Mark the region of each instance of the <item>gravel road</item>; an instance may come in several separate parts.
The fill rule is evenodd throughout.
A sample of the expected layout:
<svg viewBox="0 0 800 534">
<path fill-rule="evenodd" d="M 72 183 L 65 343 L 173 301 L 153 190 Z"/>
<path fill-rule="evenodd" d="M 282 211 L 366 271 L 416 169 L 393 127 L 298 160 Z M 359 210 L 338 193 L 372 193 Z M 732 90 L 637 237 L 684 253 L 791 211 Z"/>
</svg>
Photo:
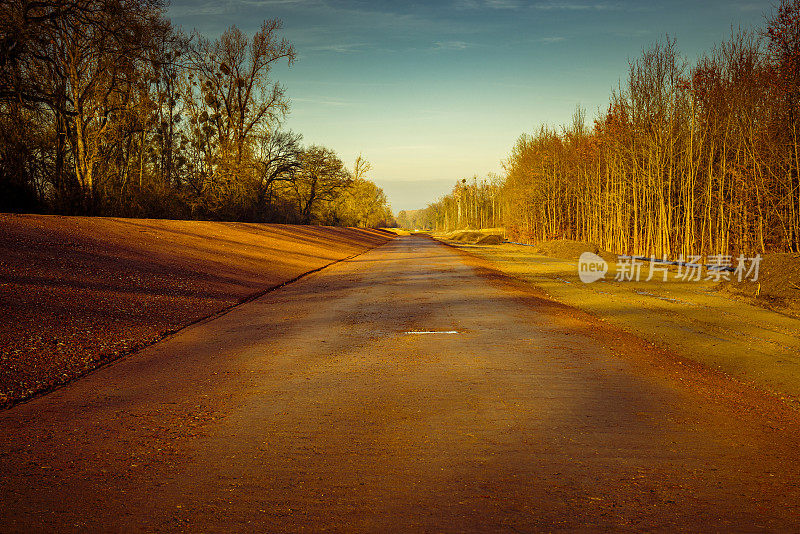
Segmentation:
<svg viewBox="0 0 800 534">
<path fill-rule="evenodd" d="M 272 292 L 212 320 L 193 325 L 156 344 L 40 398 L 0 413 L 0 531 L 179 531 L 518 532 L 572 530 L 800 531 L 800 453 L 796 447 L 797 419 L 736 384 L 681 364 L 582 312 L 529 295 L 519 285 L 487 272 L 460 252 L 423 237 L 405 236 Z"/>
</svg>

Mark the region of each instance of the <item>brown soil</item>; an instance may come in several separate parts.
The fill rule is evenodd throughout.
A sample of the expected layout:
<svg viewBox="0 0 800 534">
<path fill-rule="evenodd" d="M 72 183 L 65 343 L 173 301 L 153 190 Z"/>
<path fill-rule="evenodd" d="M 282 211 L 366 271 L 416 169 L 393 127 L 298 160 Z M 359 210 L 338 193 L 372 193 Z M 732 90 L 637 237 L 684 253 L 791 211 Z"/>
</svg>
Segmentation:
<svg viewBox="0 0 800 534">
<path fill-rule="evenodd" d="M 472 244 L 495 245 L 500 244 L 504 241 L 502 235 L 491 233 L 487 233 L 487 231 L 478 231 L 465 230 L 461 231 L 457 231 L 441 236 L 443 239 L 460 243 Z"/>
<path fill-rule="evenodd" d="M 735 280 L 723 284 L 723 289 L 737 295 L 753 299 L 758 303 L 769 307 L 784 308 L 796 314 L 800 312 L 800 254 L 781 253 L 765 255 L 761 261 L 757 281 L 745 280 L 741 281 Z"/>
<path fill-rule="evenodd" d="M 484 234 L 480 232 L 476 231 L 460 231 L 458 232 L 454 232 L 450 238 L 452 240 L 464 243 L 474 243 L 478 240 L 484 236 Z"/>
<path fill-rule="evenodd" d="M 574 260 L 578 260 L 581 254 L 588 251 L 599 255 L 607 261 L 616 261 L 617 256 L 601 249 L 596 245 L 586 242 L 564 239 L 559 240 L 543 241 L 532 244 L 524 244 L 531 253 L 544 255 L 555 258 Z M 434 235 L 436 238 L 451 243 L 474 245 L 499 245 L 505 241 L 502 234 L 494 230 L 466 230 Z"/>
<path fill-rule="evenodd" d="M 503 238 L 498 235 L 493 234 L 491 235 L 487 235 L 477 240 L 475 244 L 482 245 L 498 245 L 503 243 Z"/>
<path fill-rule="evenodd" d="M 591 243 L 564 239 L 559 240 L 547 241 L 536 243 L 532 248 L 532 252 L 552 257 L 564 259 L 578 260 L 581 254 L 585 252 L 590 252 L 599 255 L 608 261 L 615 261 L 617 257 L 601 249 L 597 246 Z"/>
<path fill-rule="evenodd" d="M 0 369 L 0 407 L 62 384 L 106 362 L 151 343 L 184 326 L 225 309 L 298 276 L 386 242 L 393 235 L 385 231 L 342 228 L 233 223 L 18 215 L 0 215 Z"/>
</svg>

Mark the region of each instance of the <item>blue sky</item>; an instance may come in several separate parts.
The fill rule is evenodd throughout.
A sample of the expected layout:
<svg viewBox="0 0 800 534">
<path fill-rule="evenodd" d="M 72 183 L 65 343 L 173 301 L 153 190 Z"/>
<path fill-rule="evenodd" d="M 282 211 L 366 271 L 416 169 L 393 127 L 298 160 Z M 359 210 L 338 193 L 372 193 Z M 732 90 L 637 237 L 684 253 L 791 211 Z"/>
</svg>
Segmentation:
<svg viewBox="0 0 800 534">
<path fill-rule="evenodd" d="M 285 23 L 282 34 L 296 46 L 299 60 L 290 68 L 277 67 L 273 74 L 286 88 L 293 105 L 284 127 L 302 134 L 306 144 L 324 145 L 336 150 L 349 166 L 360 152 L 374 165 L 370 178 L 385 190 L 394 210 L 422 208 L 448 191 L 457 179 L 502 172 L 501 163 L 520 133 L 533 131 L 543 124 L 567 124 L 577 104 L 585 108 L 590 121 L 607 104 L 610 91 L 627 72 L 628 61 L 667 34 L 677 39 L 678 47 L 690 61 L 730 35 L 731 27 L 760 27 L 772 8 L 771 1 L 598 1 L 448 0 L 432 2 L 401 2 L 346 0 L 173 0 L 167 15 L 187 32 L 195 29 L 213 38 L 233 23 L 249 34 L 257 30 L 264 19 L 279 18 Z"/>
</svg>

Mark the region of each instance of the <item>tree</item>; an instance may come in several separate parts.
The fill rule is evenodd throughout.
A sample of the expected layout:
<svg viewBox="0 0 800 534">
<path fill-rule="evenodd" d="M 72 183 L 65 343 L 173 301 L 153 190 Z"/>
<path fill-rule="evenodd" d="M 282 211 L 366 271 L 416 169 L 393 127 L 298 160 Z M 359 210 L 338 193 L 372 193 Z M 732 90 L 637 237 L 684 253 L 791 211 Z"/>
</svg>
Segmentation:
<svg viewBox="0 0 800 534">
<path fill-rule="evenodd" d="M 194 126 L 195 142 L 204 159 L 201 184 L 195 184 L 195 188 L 212 197 L 216 203 L 235 202 L 244 194 L 244 178 L 253 172 L 252 155 L 259 132 L 274 130 L 289 108 L 284 88 L 270 77 L 270 71 L 276 62 L 284 60 L 291 66 L 296 56 L 293 46 L 284 39 L 278 39 L 277 33 L 282 26 L 279 20 L 267 20 L 250 40 L 241 30 L 234 26 L 225 31 L 216 41 L 211 41 L 199 34 L 195 34 L 195 43 L 190 51 L 194 73 L 187 87 L 187 97 Z"/>
<path fill-rule="evenodd" d="M 255 166 L 253 183 L 256 217 L 270 217 L 273 199 L 276 192 L 276 187 L 284 183 L 289 183 L 296 179 L 298 171 L 302 164 L 302 150 L 300 143 L 302 136 L 291 132 L 266 132 L 258 140 L 254 157 Z"/>
<path fill-rule="evenodd" d="M 347 226 L 368 227 L 387 226 L 392 217 L 386 196 L 382 190 L 371 181 L 366 179 L 366 175 L 372 168 L 371 163 L 359 153 L 355 160 L 348 185 L 338 196 L 331 210 L 332 219 Z"/>
<path fill-rule="evenodd" d="M 342 162 L 333 151 L 325 147 L 312 146 L 305 149 L 301 154 L 300 165 L 295 178 L 292 182 L 291 187 L 299 210 L 299 222 L 306 224 L 323 219 L 321 212 L 317 210 L 321 204 L 334 201 L 341 192 L 352 183 L 352 178 Z"/>
<path fill-rule="evenodd" d="M 787 216 L 786 227 L 793 252 L 800 251 L 800 111 L 798 107 L 800 103 L 800 0 L 781 0 L 774 15 L 767 20 L 768 25 L 765 33 L 768 38 L 768 42 L 771 64 L 775 70 L 774 86 L 782 101 L 783 128 L 778 139 L 784 150 L 785 171 L 782 173 L 786 178 L 785 190 L 787 195 Z"/>
<path fill-rule="evenodd" d="M 68 1 L 11 0 L 2 4 L 0 18 L 9 23 L 0 38 L 4 46 L 0 61 L 0 103 L 8 118 L 21 117 L 21 108 L 35 114 L 39 131 L 51 133 L 52 140 L 43 139 L 45 155 L 37 163 L 52 166 L 47 174 L 55 193 L 55 204 L 66 211 L 91 212 L 99 209 L 109 168 L 113 166 L 114 153 L 120 137 L 128 133 L 131 108 L 142 82 L 140 75 L 144 56 L 159 30 L 171 31 L 162 16 L 163 3 L 156 0 L 76 0 Z M 23 134 L 27 128 L 24 123 L 13 125 Z"/>
</svg>

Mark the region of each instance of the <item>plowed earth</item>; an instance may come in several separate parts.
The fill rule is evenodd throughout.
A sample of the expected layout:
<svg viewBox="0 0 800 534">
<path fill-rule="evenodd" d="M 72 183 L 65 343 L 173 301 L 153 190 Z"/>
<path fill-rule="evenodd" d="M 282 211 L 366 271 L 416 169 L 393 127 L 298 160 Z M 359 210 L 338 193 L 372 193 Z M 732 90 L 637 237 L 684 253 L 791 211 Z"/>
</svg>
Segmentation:
<svg viewBox="0 0 800 534">
<path fill-rule="evenodd" d="M 0 215 L 0 408 L 73 379 L 98 366 L 147 345 L 184 326 L 214 314 L 298 276 L 386 242 L 393 236 L 385 231 L 344 228 L 260 224 L 19 215 Z"/>
</svg>

